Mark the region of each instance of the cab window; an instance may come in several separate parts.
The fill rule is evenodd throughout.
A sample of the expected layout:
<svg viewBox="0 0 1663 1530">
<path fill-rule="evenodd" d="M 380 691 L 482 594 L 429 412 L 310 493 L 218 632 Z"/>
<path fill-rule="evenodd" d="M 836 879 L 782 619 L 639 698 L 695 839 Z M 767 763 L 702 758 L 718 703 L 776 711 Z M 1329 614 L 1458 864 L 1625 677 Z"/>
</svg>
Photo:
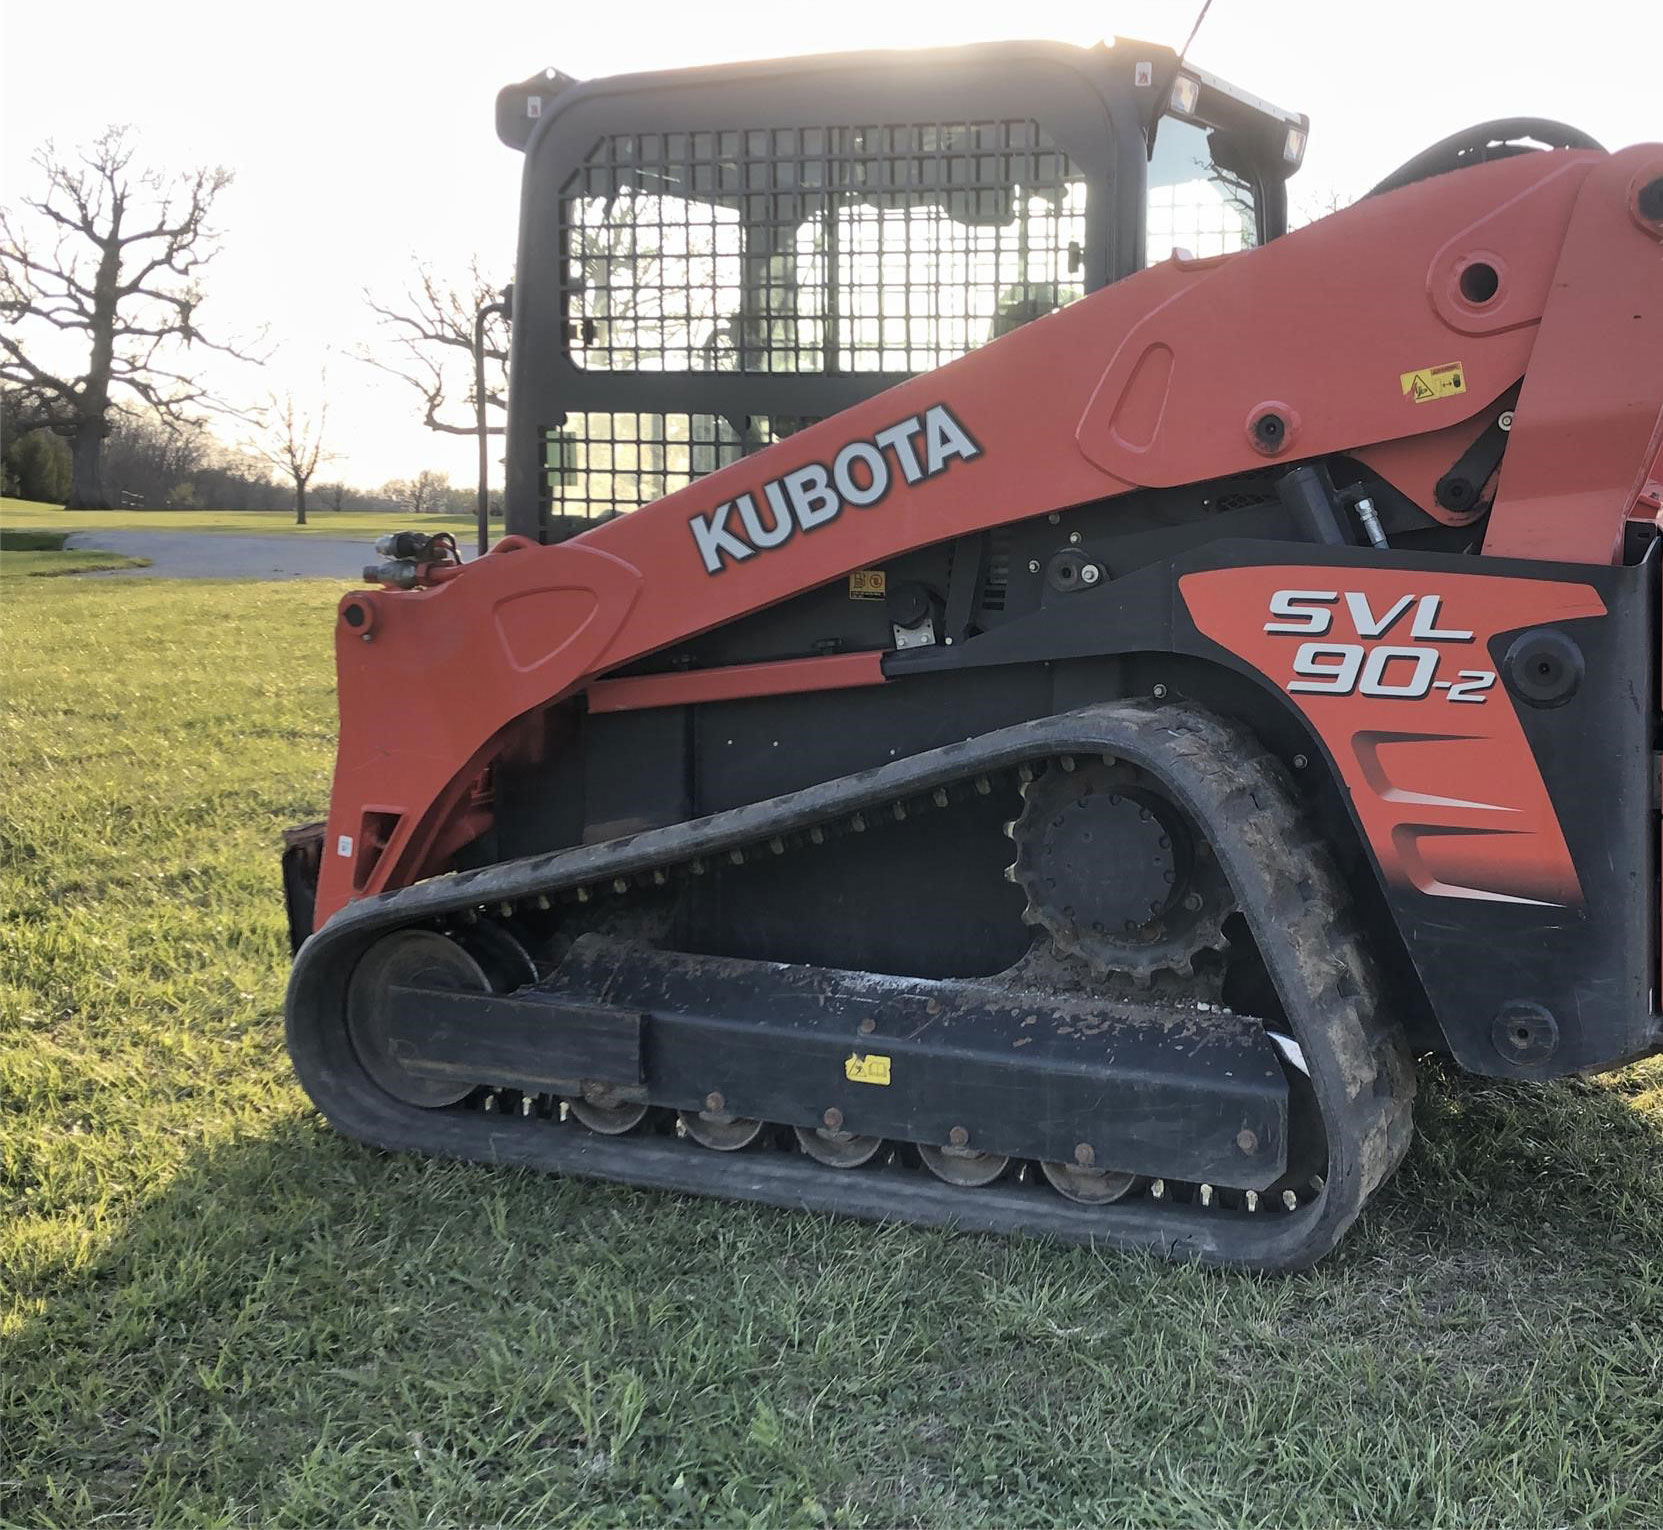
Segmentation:
<svg viewBox="0 0 1663 1530">
<path fill-rule="evenodd" d="M 1234 253 L 1259 243 L 1259 209 L 1253 183 L 1219 163 L 1219 135 L 1193 122 L 1170 116 L 1161 120 L 1148 176 L 1146 265 L 1168 259 L 1176 249 L 1197 257 Z"/>
</svg>

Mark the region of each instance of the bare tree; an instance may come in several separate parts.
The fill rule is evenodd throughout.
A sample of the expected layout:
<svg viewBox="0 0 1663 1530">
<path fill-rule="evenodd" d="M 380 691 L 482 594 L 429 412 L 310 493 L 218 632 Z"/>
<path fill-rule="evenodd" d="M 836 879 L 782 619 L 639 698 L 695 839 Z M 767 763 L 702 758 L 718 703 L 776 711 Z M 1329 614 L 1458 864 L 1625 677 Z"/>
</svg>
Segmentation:
<svg viewBox="0 0 1663 1530">
<path fill-rule="evenodd" d="M 232 179 L 224 168 L 200 168 L 174 176 L 136 166 L 128 128 L 112 127 L 72 157 L 61 157 L 49 142 L 33 158 L 46 183 L 41 197 L 21 199 L 45 237 L 31 241 L 13 211 L 0 213 L 0 379 L 17 385 L 34 423 L 68 437 L 74 461 L 68 508 L 100 508 L 108 503 L 102 475 L 104 442 L 119 389 L 171 422 L 208 400 L 204 389 L 182 366 L 175 353 L 193 346 L 239 355 L 233 346 L 209 341 L 197 327 L 201 269 L 218 250 L 209 221 L 214 202 Z M 84 349 L 83 359 L 69 368 L 51 361 L 68 342 Z"/>
<path fill-rule="evenodd" d="M 446 510 L 451 489 L 448 472 L 424 469 L 413 478 L 389 480 L 382 488 L 382 494 L 400 510 L 415 515 Z"/>
<path fill-rule="evenodd" d="M 1330 182 L 1307 186 L 1301 183 L 1301 190 L 1291 198 L 1289 213 L 1289 226 L 1294 229 L 1328 216 L 1349 206 L 1355 199 L 1354 195 L 1343 191 Z"/>
<path fill-rule="evenodd" d="M 327 421 L 327 404 L 322 404 L 314 417 L 297 406 L 292 394 L 285 393 L 281 399 L 272 395 L 263 414 L 263 434 L 246 444 L 247 449 L 288 478 L 293 488 L 296 525 L 307 525 L 306 490 L 317 469 L 325 462 L 336 460 L 339 454 L 326 451 L 323 444 Z"/>
<path fill-rule="evenodd" d="M 384 347 L 359 349 L 357 358 L 408 383 L 421 396 L 424 425 L 437 432 L 455 435 L 475 435 L 474 324 L 479 309 L 499 296 L 499 286 L 483 274 L 476 256 L 462 281 L 449 282 L 427 265 L 419 265 L 404 295 L 385 302 L 366 292 L 366 304 L 381 319 L 386 338 Z M 505 410 L 508 353 L 501 323 L 488 327 L 485 351 L 487 417 Z M 502 425 L 488 425 L 488 434 L 502 434 Z"/>
</svg>

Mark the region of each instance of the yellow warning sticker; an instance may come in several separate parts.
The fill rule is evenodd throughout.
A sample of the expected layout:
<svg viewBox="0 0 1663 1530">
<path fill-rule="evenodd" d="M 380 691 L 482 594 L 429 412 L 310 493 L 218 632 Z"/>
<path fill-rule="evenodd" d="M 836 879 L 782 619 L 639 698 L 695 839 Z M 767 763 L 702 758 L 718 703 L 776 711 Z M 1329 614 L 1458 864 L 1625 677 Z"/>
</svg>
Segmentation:
<svg viewBox="0 0 1663 1530">
<path fill-rule="evenodd" d="M 1422 403 L 1466 392 L 1465 368 L 1459 363 L 1450 363 L 1443 365 L 1406 372 L 1399 376 L 1403 395 L 1414 403 Z"/>
<path fill-rule="evenodd" d="M 856 1053 L 849 1056 L 845 1062 L 845 1077 L 852 1082 L 888 1086 L 891 1082 L 891 1058 L 885 1055 Z"/>
<path fill-rule="evenodd" d="M 866 569 L 853 571 L 849 576 L 849 598 L 853 600 L 875 600 L 884 599 L 886 594 L 886 575 L 884 570 Z"/>
</svg>

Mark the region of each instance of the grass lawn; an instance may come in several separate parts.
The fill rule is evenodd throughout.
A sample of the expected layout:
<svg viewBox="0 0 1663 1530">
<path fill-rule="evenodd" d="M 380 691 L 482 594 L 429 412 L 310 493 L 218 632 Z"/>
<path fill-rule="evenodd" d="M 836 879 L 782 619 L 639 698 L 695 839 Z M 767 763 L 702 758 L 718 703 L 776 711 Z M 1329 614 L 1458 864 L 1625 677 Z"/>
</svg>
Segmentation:
<svg viewBox="0 0 1663 1530">
<path fill-rule="evenodd" d="M 110 530 L 129 531 L 188 531 L 251 534 L 282 534 L 372 541 L 375 537 L 413 523 L 427 530 L 473 531 L 476 523 L 471 515 L 442 515 L 402 516 L 396 512 L 376 513 L 309 508 L 307 526 L 296 526 L 293 511 L 179 511 L 126 509 L 106 511 L 66 511 L 59 506 L 11 498 L 0 498 L 0 527 L 46 529 L 65 532 Z M 500 521 L 493 532 L 500 535 Z"/>
<path fill-rule="evenodd" d="M 312 584 L 38 582 L 8 590 L 0 743 L 4 876 L 0 933 L 0 1352 L 0 1522 L 22 1526 L 830 1526 L 1425 1527 L 1647 1526 L 1663 1522 L 1663 1061 L 1549 1089 L 1499 1086 L 1428 1071 L 1418 1147 L 1340 1252 L 1315 1273 L 1278 1281 L 1217 1275 L 1073 1248 L 848 1223 L 491 1169 L 382 1156 L 336 1138 L 317 1122 L 287 1070 L 280 1032 L 285 959 L 276 863 L 279 829 L 323 808 L 333 725 L 329 651 L 334 588 Z"/>
<path fill-rule="evenodd" d="M 62 544 L 70 533 L 0 528 L 0 579 L 80 573 L 148 566 L 151 560 L 90 549 L 64 549 Z"/>
</svg>

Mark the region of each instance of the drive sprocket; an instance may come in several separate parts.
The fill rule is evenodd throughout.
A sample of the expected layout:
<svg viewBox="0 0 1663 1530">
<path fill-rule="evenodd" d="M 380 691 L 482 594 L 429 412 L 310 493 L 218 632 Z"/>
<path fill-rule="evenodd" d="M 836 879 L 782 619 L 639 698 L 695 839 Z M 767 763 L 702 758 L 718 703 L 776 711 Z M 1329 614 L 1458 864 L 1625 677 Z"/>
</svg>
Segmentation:
<svg viewBox="0 0 1663 1530">
<path fill-rule="evenodd" d="M 1223 925 L 1237 903 L 1204 834 L 1152 778 L 1127 762 L 1106 755 L 1084 759 L 1062 756 L 1022 781 L 1023 813 L 1007 828 L 1017 853 L 1008 875 L 1026 893 L 1025 923 L 1045 929 L 1058 951 L 1082 960 L 1098 975 L 1124 974 L 1146 986 L 1162 973 L 1193 974 L 1200 954 L 1229 948 Z"/>
</svg>

